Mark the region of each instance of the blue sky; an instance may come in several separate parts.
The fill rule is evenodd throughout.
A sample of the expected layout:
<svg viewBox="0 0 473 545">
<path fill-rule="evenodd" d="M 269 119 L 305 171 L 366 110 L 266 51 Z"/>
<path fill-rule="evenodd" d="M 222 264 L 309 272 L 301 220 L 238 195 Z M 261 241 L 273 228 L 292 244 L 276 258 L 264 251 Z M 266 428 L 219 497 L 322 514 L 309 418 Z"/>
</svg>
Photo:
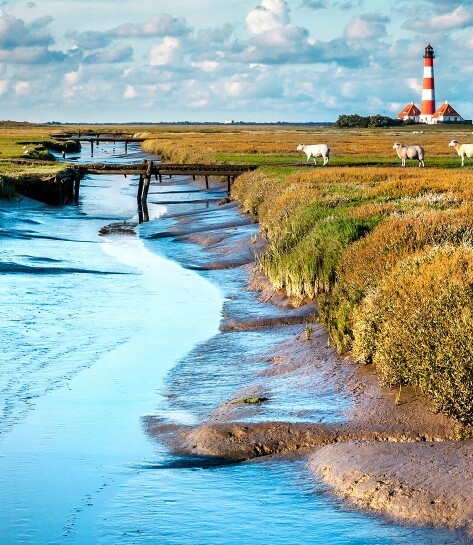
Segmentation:
<svg viewBox="0 0 473 545">
<path fill-rule="evenodd" d="M 435 77 L 437 107 L 447 99 L 464 118 L 473 119 L 473 1 L 421 0 L 216 0 L 0 0 L 0 119 L 40 122 L 140 122 L 215 121 L 292 122 L 335 121 L 340 114 L 387 115 L 393 117 L 411 100 L 420 106 L 424 47 L 430 42 L 435 50 Z"/>
</svg>

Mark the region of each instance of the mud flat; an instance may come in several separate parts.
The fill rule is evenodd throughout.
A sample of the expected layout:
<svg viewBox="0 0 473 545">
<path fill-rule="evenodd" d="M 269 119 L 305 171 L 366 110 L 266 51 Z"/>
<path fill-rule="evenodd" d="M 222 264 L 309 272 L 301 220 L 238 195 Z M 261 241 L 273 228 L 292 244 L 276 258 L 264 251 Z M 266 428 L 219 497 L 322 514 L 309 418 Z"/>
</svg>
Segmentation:
<svg viewBox="0 0 473 545">
<path fill-rule="evenodd" d="M 457 426 L 453 420 L 434 412 L 428 401 L 418 396 L 412 389 L 406 388 L 399 392 L 381 388 L 373 369 L 357 365 L 348 357 L 342 357 L 331 347 L 324 327 L 315 321 L 317 310 L 315 303 L 296 306 L 281 293 L 276 292 L 254 266 L 255 256 L 265 248 L 251 217 L 241 215 L 235 202 L 219 203 L 210 200 L 208 210 L 172 214 L 172 224 L 162 232 L 150 235 L 198 245 L 201 249 L 197 258 L 184 255 L 179 261 L 187 267 L 204 271 L 238 268 L 246 275 L 249 290 L 257 291 L 259 299 L 266 302 L 267 314 L 250 318 L 225 314 L 221 324 L 221 331 L 244 330 L 288 326 L 294 327 L 294 335 L 269 353 L 261 354 L 266 366 L 255 371 L 254 385 L 235 390 L 229 398 L 216 407 L 197 425 L 186 425 L 165 421 L 156 416 L 145 418 L 146 431 L 166 443 L 175 453 L 237 461 L 272 455 L 294 455 L 306 458 L 316 478 L 321 478 L 333 492 L 353 504 L 400 521 L 459 530 L 464 543 L 473 542 L 473 440 L 455 441 Z M 301 395 L 322 396 L 329 390 L 345 401 L 344 409 L 334 409 L 335 418 L 322 421 L 311 421 L 306 418 L 285 420 L 273 419 L 267 409 L 268 389 L 263 385 L 275 377 L 286 378 L 289 385 L 301 384 Z"/>
</svg>

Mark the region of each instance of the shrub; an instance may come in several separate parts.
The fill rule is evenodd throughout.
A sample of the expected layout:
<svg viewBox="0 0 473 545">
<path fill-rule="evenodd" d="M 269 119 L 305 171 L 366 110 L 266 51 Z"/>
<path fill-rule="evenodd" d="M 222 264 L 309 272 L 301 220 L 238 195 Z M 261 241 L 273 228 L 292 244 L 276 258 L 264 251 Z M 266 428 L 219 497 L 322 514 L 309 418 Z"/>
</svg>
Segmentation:
<svg viewBox="0 0 473 545">
<path fill-rule="evenodd" d="M 35 146 L 30 146 L 24 151 L 24 155 L 31 159 L 44 160 L 51 161 L 55 161 L 54 157 L 51 153 L 45 146 L 41 145 L 33 145 Z"/>
<path fill-rule="evenodd" d="M 428 246 L 446 244 L 456 245 L 467 244 L 473 245 L 473 215 L 467 207 L 450 210 L 415 211 L 402 216 L 393 216 L 380 223 L 372 232 L 346 249 L 340 258 L 337 271 L 337 281 L 330 298 L 323 299 L 320 303 L 320 312 L 322 320 L 326 323 L 333 340 L 339 350 L 349 350 L 353 339 L 352 326 L 352 315 L 357 306 L 370 291 L 376 288 L 378 284 L 397 262 Z"/>
<path fill-rule="evenodd" d="M 336 267 L 343 250 L 355 240 L 361 237 L 372 227 L 370 221 L 354 220 L 346 217 L 346 210 L 338 209 L 336 213 L 312 204 L 301 208 L 299 216 L 293 217 L 294 225 L 301 218 L 300 224 L 294 228 L 294 233 L 288 234 L 279 241 L 273 241 L 261 258 L 260 264 L 263 271 L 277 289 L 284 288 L 290 297 L 302 298 L 306 297 L 313 298 L 319 293 L 329 291 L 334 284 Z"/>
<path fill-rule="evenodd" d="M 427 249 L 401 261 L 386 275 L 355 310 L 353 321 L 353 355 L 360 361 L 373 363 L 380 375 L 383 384 L 387 386 L 411 385 L 419 388 L 432 399 L 437 409 L 465 424 L 473 423 L 473 248 L 464 245 L 453 247 L 449 245 Z"/>
</svg>

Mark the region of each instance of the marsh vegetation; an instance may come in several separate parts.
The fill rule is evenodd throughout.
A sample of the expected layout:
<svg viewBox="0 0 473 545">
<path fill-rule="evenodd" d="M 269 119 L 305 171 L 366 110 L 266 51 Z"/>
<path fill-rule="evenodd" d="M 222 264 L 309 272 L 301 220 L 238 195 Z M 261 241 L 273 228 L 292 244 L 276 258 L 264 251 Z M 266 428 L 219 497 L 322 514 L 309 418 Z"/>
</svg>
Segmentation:
<svg viewBox="0 0 473 545">
<path fill-rule="evenodd" d="M 283 290 L 297 303 L 317 299 L 319 304 L 319 319 L 326 325 L 333 343 L 340 352 L 352 354 L 358 362 L 375 366 L 382 384 L 397 390 L 409 384 L 432 400 L 437 410 L 446 413 L 467 426 L 473 423 L 473 160 L 461 169 L 459 157 L 447 145 L 453 138 L 465 143 L 471 140 L 471 126 L 462 125 L 394 127 L 383 129 L 350 129 L 264 126 L 130 127 L 130 131 L 147 135 L 144 149 L 174 163 L 248 163 L 260 165 L 257 170 L 243 174 L 233 183 L 231 198 L 238 201 L 243 211 L 255 216 L 267 247 L 257 263 L 276 289 Z M 307 166 L 304 155 L 296 151 L 297 144 L 329 143 L 332 153 L 330 167 Z M 416 160 L 403 169 L 392 147 L 395 141 L 422 145 L 426 152 L 425 169 L 418 169 Z"/>
</svg>

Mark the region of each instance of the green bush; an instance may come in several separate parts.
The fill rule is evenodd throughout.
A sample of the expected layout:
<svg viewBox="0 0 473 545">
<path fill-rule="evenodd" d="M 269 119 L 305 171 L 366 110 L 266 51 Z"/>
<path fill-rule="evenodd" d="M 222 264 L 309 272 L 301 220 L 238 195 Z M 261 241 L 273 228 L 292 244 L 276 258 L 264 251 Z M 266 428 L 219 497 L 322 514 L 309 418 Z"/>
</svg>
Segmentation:
<svg viewBox="0 0 473 545">
<path fill-rule="evenodd" d="M 269 245 L 268 249 L 261 257 L 260 264 L 263 271 L 277 289 L 284 288 L 289 296 L 301 298 L 307 297 L 314 298 L 317 294 L 330 291 L 335 282 L 335 275 L 338 262 L 344 249 L 371 229 L 372 225 L 369 219 L 361 220 L 346 217 L 347 211 L 339 208 L 336 213 L 325 210 L 323 214 L 319 206 L 307 205 L 300 209 L 300 215 L 294 218 L 294 232 L 285 233 L 279 241 L 274 241 Z M 301 218 L 300 222 L 296 221 Z"/>
<path fill-rule="evenodd" d="M 24 156 L 28 157 L 28 158 L 40 160 L 55 161 L 55 159 L 51 152 L 43 145 L 33 145 L 35 146 L 30 146 L 26 148 L 24 152 Z"/>
</svg>

